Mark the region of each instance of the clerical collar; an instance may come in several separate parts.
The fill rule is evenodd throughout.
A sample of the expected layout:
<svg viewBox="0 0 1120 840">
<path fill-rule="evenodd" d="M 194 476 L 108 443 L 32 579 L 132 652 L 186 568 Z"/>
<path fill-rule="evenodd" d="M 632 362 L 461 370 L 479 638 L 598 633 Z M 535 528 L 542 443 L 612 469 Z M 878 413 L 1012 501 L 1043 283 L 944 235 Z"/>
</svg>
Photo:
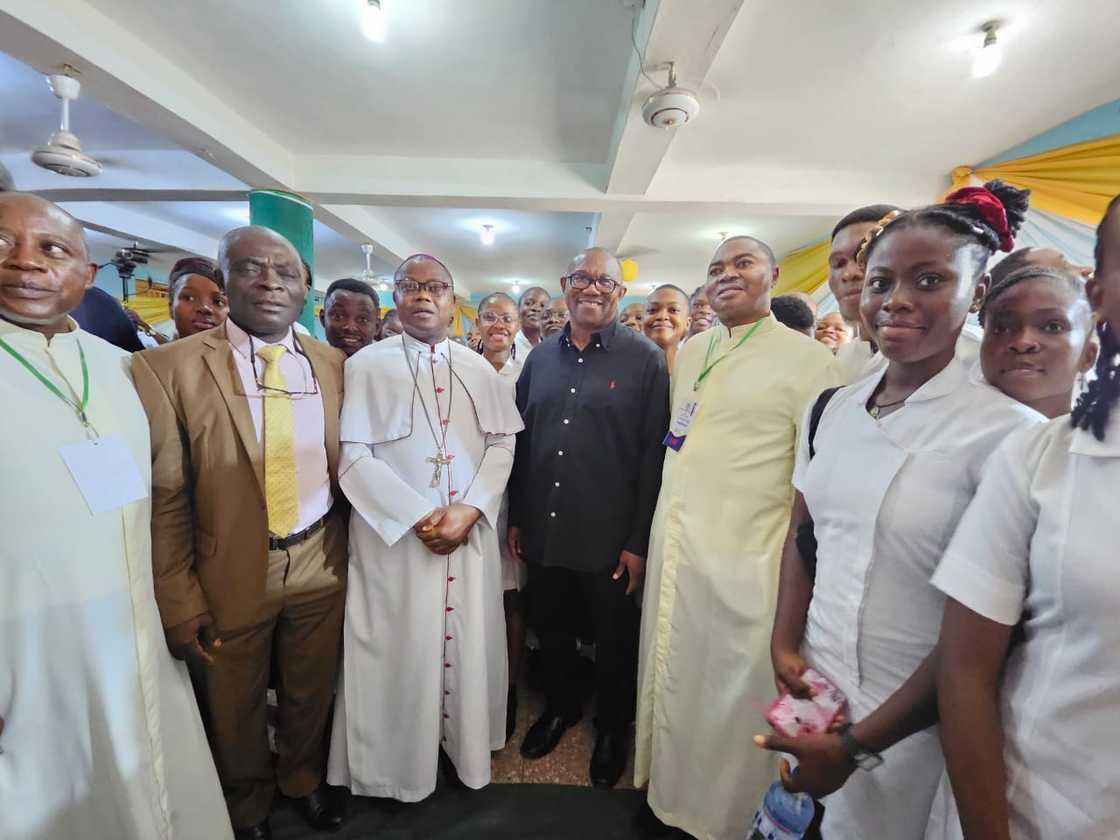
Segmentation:
<svg viewBox="0 0 1120 840">
<path fill-rule="evenodd" d="M 418 339 L 403 331 L 401 335 L 406 349 L 419 353 L 429 353 L 433 355 L 442 355 L 445 357 L 450 357 L 450 341 L 447 337 L 433 346 L 424 341 Z"/>
</svg>

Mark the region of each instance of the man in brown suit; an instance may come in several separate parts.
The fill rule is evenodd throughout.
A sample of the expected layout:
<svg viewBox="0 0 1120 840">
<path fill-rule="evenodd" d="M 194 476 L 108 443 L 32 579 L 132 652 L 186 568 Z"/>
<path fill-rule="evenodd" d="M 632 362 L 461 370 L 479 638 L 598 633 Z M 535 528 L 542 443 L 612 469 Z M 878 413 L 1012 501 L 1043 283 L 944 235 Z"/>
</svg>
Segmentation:
<svg viewBox="0 0 1120 840">
<path fill-rule="evenodd" d="M 341 813 L 323 788 L 325 729 L 336 683 L 347 566 L 347 527 L 337 477 L 343 353 L 292 330 L 306 297 L 305 273 L 296 250 L 285 238 L 263 227 L 243 227 L 228 233 L 220 243 L 219 264 L 229 299 L 229 320 L 219 327 L 134 356 L 132 368 L 136 386 L 149 417 L 152 439 L 152 536 L 156 597 L 172 654 L 191 661 L 208 716 L 208 729 L 231 820 L 239 838 L 269 839 L 268 816 L 277 785 L 316 829 L 332 831 L 342 826 Z M 276 744 L 279 758 L 274 769 L 267 740 L 266 697 L 273 661 L 280 713 Z"/>
</svg>

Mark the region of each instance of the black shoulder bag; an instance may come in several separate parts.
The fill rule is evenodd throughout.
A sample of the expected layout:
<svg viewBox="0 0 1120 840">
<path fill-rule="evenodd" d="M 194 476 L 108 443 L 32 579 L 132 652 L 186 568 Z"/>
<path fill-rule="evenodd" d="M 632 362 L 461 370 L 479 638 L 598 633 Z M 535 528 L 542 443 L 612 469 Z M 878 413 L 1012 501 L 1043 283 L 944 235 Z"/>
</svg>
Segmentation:
<svg viewBox="0 0 1120 840">
<path fill-rule="evenodd" d="M 817 544 L 812 519 L 799 525 L 795 542 L 805 566 L 810 579 L 815 579 Z M 831 399 L 840 388 L 834 387 L 822 392 L 815 402 L 810 413 L 808 435 L 809 455 L 810 461 L 815 455 L 815 438 L 824 410 Z"/>
</svg>

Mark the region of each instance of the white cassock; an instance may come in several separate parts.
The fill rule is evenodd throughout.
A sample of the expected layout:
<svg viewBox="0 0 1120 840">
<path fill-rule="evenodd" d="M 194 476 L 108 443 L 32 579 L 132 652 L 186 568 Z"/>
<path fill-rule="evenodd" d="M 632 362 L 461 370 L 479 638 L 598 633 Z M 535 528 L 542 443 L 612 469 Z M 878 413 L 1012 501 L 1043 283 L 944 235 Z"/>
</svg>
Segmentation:
<svg viewBox="0 0 1120 840">
<path fill-rule="evenodd" d="M 464 784 L 475 789 L 490 783 L 490 751 L 503 747 L 508 676 L 500 560 L 496 525 L 513 458 L 516 433 L 524 427 L 510 391 L 483 356 L 446 340 L 432 348 L 406 334 L 367 347 L 347 361 L 341 432 L 340 486 L 353 506 L 350 528 L 350 565 L 344 631 L 343 675 L 337 696 L 327 781 L 349 787 L 355 794 L 418 801 L 435 790 L 439 747 L 445 749 Z M 465 544 L 448 557 L 432 554 L 412 531 L 413 526 L 435 508 L 462 501 L 483 512 Z M 448 420 L 445 452 L 454 458 L 433 488 L 434 463 L 444 418 Z"/>
<path fill-rule="evenodd" d="M 136 466 L 145 498 L 93 515 L 61 456 L 60 447 L 88 439 L 75 414 L 6 351 L 0 348 L 0 497 L 0 716 L 6 720 L 0 741 L 0 837 L 11 840 L 221 840 L 233 835 L 185 666 L 168 654 L 154 594 L 150 542 L 150 443 L 147 419 L 128 375 L 129 355 L 78 328 L 50 339 L 0 319 L 0 337 L 67 394 L 67 380 L 80 395 L 82 379 L 79 344 L 86 357 L 89 374 L 88 419 L 102 438 L 121 437 Z"/>
</svg>

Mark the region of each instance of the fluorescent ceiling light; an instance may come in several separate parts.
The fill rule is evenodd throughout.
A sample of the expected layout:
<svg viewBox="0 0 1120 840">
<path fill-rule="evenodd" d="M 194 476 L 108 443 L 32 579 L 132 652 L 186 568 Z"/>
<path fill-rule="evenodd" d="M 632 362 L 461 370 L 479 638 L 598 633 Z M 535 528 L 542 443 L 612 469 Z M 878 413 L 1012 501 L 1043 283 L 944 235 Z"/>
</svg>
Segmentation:
<svg viewBox="0 0 1120 840">
<path fill-rule="evenodd" d="M 493 245 L 495 241 L 494 226 L 488 224 L 482 226 L 483 228 L 480 237 L 481 243 L 485 246 L 489 246 Z"/>
<path fill-rule="evenodd" d="M 370 40 L 376 43 L 382 43 L 386 40 L 387 29 L 384 11 L 381 0 L 361 0 L 363 8 L 361 14 L 361 27 L 364 35 Z"/>
</svg>

